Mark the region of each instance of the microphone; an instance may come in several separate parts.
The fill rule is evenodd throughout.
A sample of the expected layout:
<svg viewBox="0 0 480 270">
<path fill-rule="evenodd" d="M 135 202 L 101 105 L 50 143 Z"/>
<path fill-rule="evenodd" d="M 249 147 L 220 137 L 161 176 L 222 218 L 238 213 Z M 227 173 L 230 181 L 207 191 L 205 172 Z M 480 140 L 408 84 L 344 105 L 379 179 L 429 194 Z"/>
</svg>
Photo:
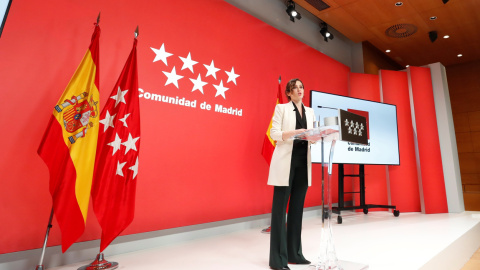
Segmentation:
<svg viewBox="0 0 480 270">
<path fill-rule="evenodd" d="M 318 108 L 322 108 L 331 109 L 338 110 L 338 108 L 329 107 L 325 106 L 317 106 Z"/>
<path fill-rule="evenodd" d="M 325 117 L 324 121 L 324 125 L 326 126 L 333 125 L 338 125 L 338 117 L 336 116 L 332 116 L 334 117 Z M 336 108 L 325 106 L 316 106 L 319 108 L 327 109 L 338 110 L 338 108 Z M 316 125 L 320 126 L 321 118 L 319 114 L 318 124 Z"/>
</svg>

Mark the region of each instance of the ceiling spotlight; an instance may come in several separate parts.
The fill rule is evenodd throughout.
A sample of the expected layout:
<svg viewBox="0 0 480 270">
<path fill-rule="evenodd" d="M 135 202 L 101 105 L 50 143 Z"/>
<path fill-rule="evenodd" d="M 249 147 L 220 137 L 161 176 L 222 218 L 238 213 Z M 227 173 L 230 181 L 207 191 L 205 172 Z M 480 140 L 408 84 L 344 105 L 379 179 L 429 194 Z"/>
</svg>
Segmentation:
<svg viewBox="0 0 480 270">
<path fill-rule="evenodd" d="M 437 16 L 432 16 L 431 15 L 430 20 L 436 20 L 437 18 Z"/>
<path fill-rule="evenodd" d="M 388 53 L 392 51 L 389 49 L 386 50 L 387 54 Z"/>
<path fill-rule="evenodd" d="M 326 23 L 324 22 L 322 22 L 320 26 L 321 26 L 321 28 L 320 32 L 323 37 L 325 42 L 328 42 L 328 39 L 332 40 L 334 37 L 332 33 L 328 31 L 328 27 Z"/>
<path fill-rule="evenodd" d="M 395 6 L 402 6 L 403 4 L 403 2 L 397 2 L 396 1 Z"/>
<path fill-rule="evenodd" d="M 457 57 L 462 57 L 463 55 L 462 54 L 458 54 Z"/>
<path fill-rule="evenodd" d="M 443 35 L 445 36 L 442 38 L 447 39 L 451 36 L 447 35 Z"/>
<path fill-rule="evenodd" d="M 291 21 L 294 22 L 295 20 L 295 18 L 299 20 L 301 19 L 301 17 L 300 13 L 297 12 L 295 8 L 295 3 L 291 0 L 290 0 L 286 2 L 287 7 L 286 12 L 289 16 Z"/>
<path fill-rule="evenodd" d="M 429 39 L 430 39 L 432 43 L 436 40 L 438 35 L 437 32 L 438 31 L 430 31 L 429 34 Z"/>
</svg>

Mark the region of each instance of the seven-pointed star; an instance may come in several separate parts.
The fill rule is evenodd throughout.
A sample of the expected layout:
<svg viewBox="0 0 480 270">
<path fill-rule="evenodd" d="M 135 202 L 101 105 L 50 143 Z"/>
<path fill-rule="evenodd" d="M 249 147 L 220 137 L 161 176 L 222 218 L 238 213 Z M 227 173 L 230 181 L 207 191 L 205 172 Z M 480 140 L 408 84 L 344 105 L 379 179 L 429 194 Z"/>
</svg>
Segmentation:
<svg viewBox="0 0 480 270">
<path fill-rule="evenodd" d="M 119 175 L 123 177 L 124 176 L 123 173 L 123 168 L 127 162 L 120 163 L 118 160 L 117 163 L 116 175 Z"/>
<path fill-rule="evenodd" d="M 174 55 L 165 51 L 165 48 L 163 43 L 160 49 L 156 49 L 151 47 L 151 48 L 155 53 L 156 55 L 153 61 L 154 62 L 161 60 L 168 66 L 167 61 L 167 57 Z"/>
<path fill-rule="evenodd" d="M 192 60 L 190 52 L 189 53 L 187 57 L 188 58 L 184 58 L 179 56 L 179 58 L 183 61 L 183 65 L 181 70 L 183 70 L 187 68 L 190 69 L 191 72 L 194 73 L 193 69 L 193 65 L 197 64 L 198 62 Z"/>
<path fill-rule="evenodd" d="M 141 137 L 133 138 L 131 134 L 129 133 L 128 140 L 122 143 L 120 143 L 126 147 L 125 151 L 125 155 L 131 149 L 137 151 L 136 145 L 135 144 L 139 139 Z"/>
<path fill-rule="evenodd" d="M 133 171 L 134 174 L 133 175 L 132 179 L 135 179 L 136 175 L 137 177 L 138 169 L 138 155 L 136 159 L 135 165 L 132 166 L 128 168 Z"/>
<path fill-rule="evenodd" d="M 104 131 L 105 133 L 109 126 L 110 127 L 114 128 L 114 126 L 113 121 L 116 115 L 116 114 L 112 116 L 111 114 L 110 116 L 108 109 L 106 112 L 105 118 L 101 120 L 98 121 L 104 125 Z"/>
<path fill-rule="evenodd" d="M 221 95 L 225 98 L 223 99 L 226 99 L 225 94 L 225 93 L 229 88 L 224 87 L 223 85 L 223 81 L 222 79 L 219 85 L 213 85 L 216 89 L 217 91 L 215 97 L 219 96 L 217 95 Z"/>
<path fill-rule="evenodd" d="M 194 85 L 192 91 L 198 90 L 203 94 L 204 94 L 203 90 L 203 86 L 204 86 L 209 83 L 207 83 L 202 81 L 201 79 L 201 75 L 199 74 L 197 78 L 198 79 L 192 79 L 190 78 L 191 81 Z"/>
<path fill-rule="evenodd" d="M 123 122 L 124 126 L 127 127 L 128 127 L 127 122 L 126 124 L 126 119 L 129 117 L 130 113 L 126 114 L 125 115 L 122 119 L 118 119 L 122 122 Z M 108 115 L 108 110 L 107 113 Z"/>
<path fill-rule="evenodd" d="M 210 65 L 208 65 L 204 64 L 204 65 L 207 69 L 207 73 L 205 77 L 208 77 L 210 75 L 214 77 L 216 80 L 216 72 L 220 70 L 221 69 L 219 69 L 214 66 L 214 62 L 213 59 Z"/>
<path fill-rule="evenodd" d="M 118 133 L 116 133 L 116 135 L 115 140 L 107 144 L 108 145 L 113 147 L 113 151 L 112 156 L 116 153 L 116 151 L 120 149 L 120 145 L 122 144 L 121 141 L 120 136 L 119 138 Z"/>
<path fill-rule="evenodd" d="M 169 73 L 164 71 L 163 72 L 167 77 L 167 83 L 166 81 L 165 86 L 171 83 L 173 83 L 177 88 L 177 89 L 179 88 L 178 84 L 178 80 L 184 77 L 185 76 L 177 75 L 176 72 L 175 67 L 173 67 L 172 72 Z"/>
<path fill-rule="evenodd" d="M 226 71 L 225 72 L 227 73 L 228 77 L 227 83 L 231 81 L 236 85 L 236 78 L 237 78 L 241 75 L 235 74 L 234 69 L 234 67 L 232 67 L 232 70 L 230 72 Z"/>
<path fill-rule="evenodd" d="M 115 108 L 120 102 L 124 102 L 122 103 L 126 104 L 125 97 L 125 96 L 128 91 L 129 90 L 126 90 L 122 91 L 119 85 L 117 92 L 117 95 L 116 95 L 109 97 L 113 99 L 117 102 L 115 102 Z"/>
</svg>

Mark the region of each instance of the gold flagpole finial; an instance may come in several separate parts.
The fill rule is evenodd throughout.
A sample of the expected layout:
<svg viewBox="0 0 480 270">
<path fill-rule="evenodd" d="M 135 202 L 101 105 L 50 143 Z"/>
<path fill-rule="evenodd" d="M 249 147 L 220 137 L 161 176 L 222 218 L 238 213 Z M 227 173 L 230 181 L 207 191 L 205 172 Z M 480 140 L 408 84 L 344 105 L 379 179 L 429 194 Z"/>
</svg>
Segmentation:
<svg viewBox="0 0 480 270">
<path fill-rule="evenodd" d="M 137 38 L 139 34 L 139 28 L 137 24 L 137 27 L 135 31 L 135 38 Z"/>
<path fill-rule="evenodd" d="M 280 85 L 281 82 L 281 75 L 280 74 L 278 81 Z"/>
<path fill-rule="evenodd" d="M 98 25 L 100 20 L 100 16 L 101 12 L 99 12 L 97 19 L 97 25 Z"/>
</svg>

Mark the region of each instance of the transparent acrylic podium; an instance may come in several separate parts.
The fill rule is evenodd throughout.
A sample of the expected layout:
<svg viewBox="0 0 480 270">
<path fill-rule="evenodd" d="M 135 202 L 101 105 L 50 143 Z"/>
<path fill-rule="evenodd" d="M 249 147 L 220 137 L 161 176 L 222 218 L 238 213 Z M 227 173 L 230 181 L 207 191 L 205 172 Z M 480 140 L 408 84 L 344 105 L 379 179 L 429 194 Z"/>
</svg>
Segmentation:
<svg viewBox="0 0 480 270">
<path fill-rule="evenodd" d="M 307 267 L 308 270 L 364 270 L 368 269 L 368 265 L 338 260 L 336 254 L 331 224 L 332 210 L 331 181 L 333 155 L 336 141 L 340 138 L 338 125 L 334 125 L 332 126 L 323 126 L 305 131 L 305 132 L 293 136 L 293 139 L 298 139 L 321 143 L 322 169 L 322 221 L 320 247 L 318 258 L 318 262 Z M 331 142 L 328 164 L 323 160 L 324 154 L 324 142 Z M 324 167 L 328 166 L 327 180 L 325 183 L 324 168 Z"/>
</svg>

